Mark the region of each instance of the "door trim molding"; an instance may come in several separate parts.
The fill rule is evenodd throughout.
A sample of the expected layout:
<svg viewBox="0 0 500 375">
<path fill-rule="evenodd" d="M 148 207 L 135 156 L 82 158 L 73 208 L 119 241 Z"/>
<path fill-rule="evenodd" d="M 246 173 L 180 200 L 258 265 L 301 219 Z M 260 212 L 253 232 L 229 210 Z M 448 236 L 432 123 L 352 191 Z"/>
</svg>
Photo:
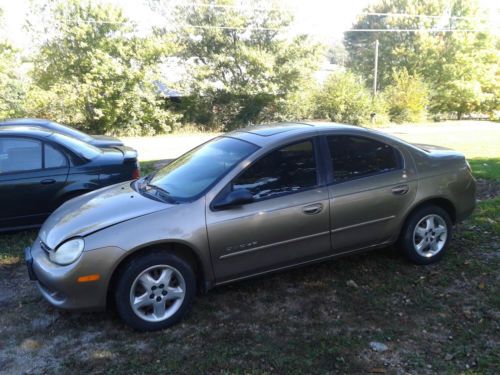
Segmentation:
<svg viewBox="0 0 500 375">
<path fill-rule="evenodd" d="M 291 239 L 273 243 L 259 246 L 253 248 L 247 249 L 226 254 L 219 256 L 219 259 L 223 259 L 244 254 L 266 249 L 271 247 L 283 245 L 299 241 L 313 238 L 330 234 L 330 231 L 320 232 L 315 234 L 298 237 Z"/>
<path fill-rule="evenodd" d="M 311 264 L 327 260 L 332 259 L 343 257 L 351 254 L 365 252 L 385 247 L 390 245 L 392 241 L 385 241 L 380 243 L 338 253 L 332 254 L 325 256 L 284 266 L 263 271 L 230 279 L 219 282 L 215 282 L 215 286 L 223 285 L 259 276 L 277 272 L 288 269 L 296 268 L 304 265 Z"/>
<path fill-rule="evenodd" d="M 376 223 L 390 220 L 396 217 L 397 216 L 393 215 L 390 216 L 378 219 L 368 221 L 351 225 L 342 227 L 340 228 L 330 230 L 332 234 L 335 233 L 346 230 L 358 227 L 372 224 Z"/>
</svg>

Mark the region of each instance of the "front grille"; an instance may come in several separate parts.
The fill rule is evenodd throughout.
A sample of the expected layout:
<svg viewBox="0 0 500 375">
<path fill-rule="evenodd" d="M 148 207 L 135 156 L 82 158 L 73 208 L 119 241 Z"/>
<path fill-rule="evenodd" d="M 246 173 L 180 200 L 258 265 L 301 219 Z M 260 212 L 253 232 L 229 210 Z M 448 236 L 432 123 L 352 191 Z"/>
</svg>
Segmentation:
<svg viewBox="0 0 500 375">
<path fill-rule="evenodd" d="M 49 248 L 51 247 L 49 247 L 42 241 L 40 241 L 40 245 L 42 249 L 43 250 L 47 253 L 51 252 L 53 250 Z"/>
</svg>

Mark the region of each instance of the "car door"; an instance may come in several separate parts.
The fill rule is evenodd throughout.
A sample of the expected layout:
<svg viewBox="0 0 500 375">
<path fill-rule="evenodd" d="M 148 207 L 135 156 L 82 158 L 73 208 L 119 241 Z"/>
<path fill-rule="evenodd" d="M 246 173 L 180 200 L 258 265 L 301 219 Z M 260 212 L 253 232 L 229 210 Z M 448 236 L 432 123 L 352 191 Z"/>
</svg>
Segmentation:
<svg viewBox="0 0 500 375">
<path fill-rule="evenodd" d="M 321 182 L 321 175 L 317 163 L 317 149 L 315 140 L 309 139 L 282 147 L 270 152 L 249 166 L 231 182 L 215 200 L 224 199 L 225 194 L 238 189 L 248 189 L 253 195 L 253 202 L 221 210 L 207 209 L 207 228 L 214 270 L 218 283 L 274 269 L 331 254 L 329 230 L 329 207 L 328 190 Z"/>
<path fill-rule="evenodd" d="M 333 135 L 326 137 L 330 156 L 330 166 L 332 174 L 332 183 L 329 187 L 331 216 L 331 230 L 332 246 L 334 253 L 339 253 L 373 246 L 392 241 L 397 235 L 405 211 L 412 203 L 416 195 L 417 185 L 416 175 L 411 158 L 405 150 L 400 150 L 380 140 L 362 136 L 348 135 Z"/>
<path fill-rule="evenodd" d="M 52 211 L 55 197 L 66 181 L 69 167 L 68 161 L 63 152 L 57 149 L 53 145 L 47 144 L 37 139 L 17 137 L 0 137 L 0 207 L 0 228 L 7 228 L 40 224 L 47 215 Z"/>
</svg>

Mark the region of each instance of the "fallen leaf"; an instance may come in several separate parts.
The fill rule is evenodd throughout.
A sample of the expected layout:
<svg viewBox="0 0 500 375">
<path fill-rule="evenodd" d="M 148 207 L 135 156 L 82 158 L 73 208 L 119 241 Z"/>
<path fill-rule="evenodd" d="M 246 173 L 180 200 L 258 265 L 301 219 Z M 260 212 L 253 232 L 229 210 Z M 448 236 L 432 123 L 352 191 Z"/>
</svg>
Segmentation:
<svg viewBox="0 0 500 375">
<path fill-rule="evenodd" d="M 387 371 L 383 368 L 372 368 L 367 372 L 372 373 L 386 373 Z"/>
</svg>

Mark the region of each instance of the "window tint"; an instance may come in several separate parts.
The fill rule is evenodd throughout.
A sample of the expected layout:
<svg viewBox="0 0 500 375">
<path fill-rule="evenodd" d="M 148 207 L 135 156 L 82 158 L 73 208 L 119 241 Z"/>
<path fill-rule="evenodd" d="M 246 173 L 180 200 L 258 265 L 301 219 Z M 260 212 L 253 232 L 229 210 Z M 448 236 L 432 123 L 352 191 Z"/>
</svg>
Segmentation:
<svg viewBox="0 0 500 375">
<path fill-rule="evenodd" d="M 22 171 L 37 170 L 42 168 L 42 145 L 40 141 L 18 138 L 0 138 L 0 173 L 4 173 Z"/>
<path fill-rule="evenodd" d="M 398 151 L 390 146 L 378 141 L 362 137 L 348 136 L 329 136 L 328 141 L 334 177 L 335 181 L 344 181 L 378 173 L 382 173 L 400 168 L 401 164 L 401 159 Z"/>
<path fill-rule="evenodd" d="M 67 161 L 65 156 L 58 150 L 56 149 L 52 146 L 48 144 L 45 144 L 44 152 L 45 162 L 45 168 L 53 168 L 64 167 L 67 165 Z"/>
<path fill-rule="evenodd" d="M 316 165 L 314 155 L 314 150 L 312 141 L 307 141 L 288 146 L 278 150 L 273 151 L 252 165 L 238 177 L 233 182 L 232 190 L 241 189 L 247 189 L 251 191 L 255 199 L 259 199 L 297 191 L 317 185 Z"/>
<path fill-rule="evenodd" d="M 50 137 L 58 143 L 77 154 L 88 160 L 91 160 L 100 155 L 102 152 L 101 150 L 87 143 L 83 142 L 78 139 L 62 134 L 54 132 Z"/>
</svg>

